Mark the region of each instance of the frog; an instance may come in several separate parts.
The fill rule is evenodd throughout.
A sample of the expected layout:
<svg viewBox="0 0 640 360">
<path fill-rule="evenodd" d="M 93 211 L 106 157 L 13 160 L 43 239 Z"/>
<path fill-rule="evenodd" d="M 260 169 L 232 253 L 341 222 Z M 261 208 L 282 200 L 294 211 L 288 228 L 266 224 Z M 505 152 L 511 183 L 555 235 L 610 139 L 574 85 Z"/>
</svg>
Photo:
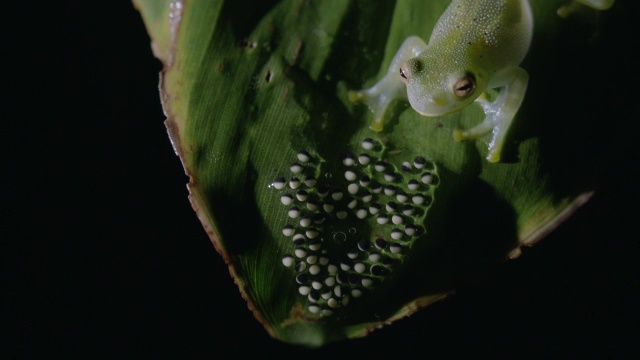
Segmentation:
<svg viewBox="0 0 640 360">
<path fill-rule="evenodd" d="M 428 42 L 415 35 L 406 38 L 393 58 L 386 74 L 372 87 L 356 91 L 352 90 L 347 93 L 351 102 L 365 102 L 375 115 L 370 127 L 375 133 L 384 131 L 384 116 L 391 103 L 398 100 L 407 101 L 416 112 L 427 117 L 439 117 L 462 109 L 475 102 L 480 105 L 486 116 L 482 122 L 468 129 L 455 129 L 452 134 L 455 141 L 461 142 L 484 138 L 487 143 L 486 160 L 491 163 L 502 162 L 506 137 L 525 96 L 529 78 L 528 72 L 520 66 L 526 55 L 531 44 L 534 24 L 531 7 L 528 0 L 453 0 L 437 21 Z M 573 2 L 558 9 L 558 14 L 566 18 L 575 9 L 578 3 L 602 10 L 610 8 L 614 0 L 573 0 Z M 492 90 L 498 94 L 492 97 L 488 95 Z"/>
</svg>

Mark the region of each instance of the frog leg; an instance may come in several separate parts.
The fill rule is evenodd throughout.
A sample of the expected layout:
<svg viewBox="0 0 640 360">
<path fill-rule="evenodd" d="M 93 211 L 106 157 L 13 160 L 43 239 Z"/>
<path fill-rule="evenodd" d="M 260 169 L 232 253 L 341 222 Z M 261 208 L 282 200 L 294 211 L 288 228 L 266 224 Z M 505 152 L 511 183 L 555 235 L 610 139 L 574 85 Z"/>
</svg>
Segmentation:
<svg viewBox="0 0 640 360">
<path fill-rule="evenodd" d="M 491 162 L 499 162 L 507 133 L 511 125 L 512 121 L 522 102 L 526 91 L 528 80 L 528 74 L 524 69 L 517 67 L 509 67 L 497 72 L 487 87 L 492 88 L 502 88 L 494 101 L 490 102 L 486 98 L 480 97 L 476 100 L 483 108 L 486 116 L 483 122 L 476 126 L 470 129 L 462 131 L 454 131 L 454 139 L 458 141 L 476 139 L 491 132 L 491 138 L 489 142 L 487 160 Z"/>
<path fill-rule="evenodd" d="M 384 127 L 384 115 L 391 103 L 396 100 L 407 100 L 406 84 L 402 82 L 399 72 L 401 65 L 411 58 L 417 57 L 420 53 L 426 49 L 426 44 L 422 39 L 416 36 L 412 36 L 405 40 L 394 57 L 385 76 L 372 87 L 358 91 L 349 91 L 348 96 L 349 100 L 353 102 L 366 102 L 371 111 L 374 113 L 374 120 L 370 128 L 379 133 Z"/>
<path fill-rule="evenodd" d="M 615 0 L 573 0 L 570 4 L 562 6 L 557 10 L 557 14 L 562 18 L 566 18 L 572 13 L 576 11 L 581 4 L 591 7 L 598 10 L 605 10 L 611 7 Z"/>
</svg>

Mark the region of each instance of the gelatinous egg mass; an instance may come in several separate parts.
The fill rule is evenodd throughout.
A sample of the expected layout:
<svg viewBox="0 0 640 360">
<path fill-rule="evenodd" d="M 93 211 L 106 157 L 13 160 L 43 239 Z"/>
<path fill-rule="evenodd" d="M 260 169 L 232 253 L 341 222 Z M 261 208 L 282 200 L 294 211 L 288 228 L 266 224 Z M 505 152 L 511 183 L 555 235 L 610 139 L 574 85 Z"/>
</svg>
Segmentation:
<svg viewBox="0 0 640 360">
<path fill-rule="evenodd" d="M 281 224 L 281 241 L 288 244 L 287 251 L 282 254 L 282 265 L 290 269 L 292 282 L 297 285 L 299 300 L 308 316 L 321 318 L 334 316 L 336 312 L 348 306 L 357 306 L 359 299 L 364 297 L 393 274 L 395 269 L 402 266 L 404 258 L 411 250 L 414 243 L 424 240 L 426 232 L 422 224 L 432 202 L 438 181 L 437 166 L 422 156 L 401 161 L 397 167 L 386 160 L 383 146 L 369 137 L 361 142 L 359 153 L 349 153 L 344 156 L 341 163 L 342 178 L 347 181 L 338 182 L 334 176 L 315 178 L 321 171 L 321 162 L 316 160 L 311 151 L 301 150 L 292 161 L 290 168 L 277 175 L 271 184 L 274 199 L 280 199 L 282 212 L 286 213 L 288 221 Z"/>
</svg>

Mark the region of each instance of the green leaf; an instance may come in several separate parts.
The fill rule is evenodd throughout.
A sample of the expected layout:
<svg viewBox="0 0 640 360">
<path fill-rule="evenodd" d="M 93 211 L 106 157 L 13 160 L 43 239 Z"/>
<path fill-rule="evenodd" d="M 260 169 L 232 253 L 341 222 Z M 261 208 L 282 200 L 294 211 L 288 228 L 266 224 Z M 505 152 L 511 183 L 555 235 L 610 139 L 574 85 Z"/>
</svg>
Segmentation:
<svg viewBox="0 0 640 360">
<path fill-rule="evenodd" d="M 614 66 L 626 66 L 623 47 L 616 44 L 615 18 L 624 12 L 623 4 L 603 13 L 584 8 L 563 21 L 555 12 L 564 1 L 534 2 L 535 30 L 533 44 L 522 66 L 531 74 L 529 89 L 506 148 L 507 161 L 497 164 L 485 162 L 486 145 L 481 141 L 460 144 L 452 139 L 453 129 L 470 127 L 483 119 L 482 109 L 475 104 L 453 114 L 435 118 L 422 117 L 404 103 L 394 104 L 383 134 L 368 129 L 373 116 L 365 105 L 348 102 L 347 91 L 371 86 L 384 74 L 396 50 L 407 36 L 418 34 L 426 40 L 449 1 L 308 1 L 296 0 L 240 2 L 135 0 L 152 40 L 154 53 L 164 64 L 160 88 L 170 138 L 189 177 L 190 202 L 255 315 L 273 338 L 310 347 L 359 336 L 435 302 L 466 284 L 479 280 L 504 259 L 518 257 L 520 245 L 533 245 L 590 198 L 626 138 L 609 136 L 628 125 L 619 86 L 626 79 L 609 71 Z M 363 175 L 408 193 L 413 215 L 400 214 L 403 224 L 381 224 L 370 211 L 363 185 L 354 197 L 358 205 L 352 210 L 347 200 L 333 201 L 322 189 L 341 190 L 349 198 L 348 184 L 359 183 L 345 178 L 345 170 L 352 169 L 359 180 Z M 325 284 L 326 278 L 334 278 L 326 265 L 317 276 L 310 268 L 326 260 L 339 268 L 341 262 L 348 263 L 356 285 Z M 295 245 L 293 236 L 282 233 L 287 224 L 299 235 L 313 226 L 319 237 L 305 236 L 304 245 Z M 404 203 L 400 198 L 370 191 L 384 213 L 389 202 Z M 305 279 L 298 279 L 296 247 L 305 250 Z M 373 166 L 379 160 L 395 171 L 395 180 L 389 180 Z M 347 255 L 361 240 L 371 247 L 352 261 Z M 310 301 L 303 286 L 313 289 L 313 279 L 319 280 L 318 302 Z M 354 155 L 356 165 L 344 166 L 345 154 Z M 371 150 L 363 148 L 363 140 L 371 138 L 376 146 Z M 394 264 L 378 266 L 374 275 L 372 266 L 385 258 Z M 615 125 L 601 126 L 603 119 L 622 119 Z M 417 227 L 416 236 L 405 233 L 407 223 Z M 421 170 L 413 162 L 418 156 L 427 159 Z M 411 196 L 423 194 L 424 204 L 412 203 Z M 288 182 L 296 177 L 302 184 L 294 191 Z M 297 200 L 299 189 L 307 190 L 308 200 Z M 375 248 L 375 239 L 385 238 L 385 249 Z M 373 160 L 362 165 L 358 157 L 363 152 Z M 394 228 L 404 231 L 398 241 L 391 235 Z M 419 182 L 419 190 L 408 188 L 409 179 Z M 291 194 L 293 204 L 284 206 L 281 199 Z M 283 265 L 285 255 L 291 255 L 294 266 Z M 273 181 L 280 177 L 286 178 L 282 190 Z M 366 269 L 361 275 L 354 268 L 359 261 Z M 319 250 L 310 247 L 315 239 L 322 239 Z M 373 251 L 383 256 L 380 260 L 368 258 Z M 292 207 L 296 206 L 301 214 L 292 219 Z M 348 214 L 343 221 L 336 214 L 341 209 Z M 361 278 L 371 278 L 372 286 L 364 286 Z M 300 173 L 291 169 L 293 163 L 300 163 Z M 335 205 L 333 212 L 322 208 L 325 204 Z M 308 214 L 310 226 L 299 223 Z M 304 184 L 312 176 L 316 185 Z M 401 170 L 407 161 L 411 170 Z"/>
</svg>

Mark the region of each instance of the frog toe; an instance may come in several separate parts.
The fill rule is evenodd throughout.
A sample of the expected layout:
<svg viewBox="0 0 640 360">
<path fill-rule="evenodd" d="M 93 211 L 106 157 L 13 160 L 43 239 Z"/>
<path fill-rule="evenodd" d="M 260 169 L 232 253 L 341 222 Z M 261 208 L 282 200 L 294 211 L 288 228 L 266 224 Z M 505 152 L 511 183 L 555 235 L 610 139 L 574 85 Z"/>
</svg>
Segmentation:
<svg viewBox="0 0 640 360">
<path fill-rule="evenodd" d="M 467 140 L 468 140 L 468 136 L 466 136 L 464 131 L 456 129 L 456 130 L 453 131 L 453 137 L 455 141 L 461 142 Z"/>
<path fill-rule="evenodd" d="M 488 161 L 492 163 L 496 163 L 500 162 L 501 158 L 501 156 L 500 151 L 490 151 L 486 158 L 487 160 Z"/>
<path fill-rule="evenodd" d="M 382 132 L 384 129 L 384 121 L 382 117 L 380 116 L 376 116 L 376 117 L 372 123 L 371 123 L 370 127 L 373 131 L 378 132 Z"/>
<path fill-rule="evenodd" d="M 350 90 L 347 95 L 348 99 L 353 103 L 357 103 L 359 102 L 366 101 L 368 98 L 363 91 L 360 91 Z"/>
</svg>

